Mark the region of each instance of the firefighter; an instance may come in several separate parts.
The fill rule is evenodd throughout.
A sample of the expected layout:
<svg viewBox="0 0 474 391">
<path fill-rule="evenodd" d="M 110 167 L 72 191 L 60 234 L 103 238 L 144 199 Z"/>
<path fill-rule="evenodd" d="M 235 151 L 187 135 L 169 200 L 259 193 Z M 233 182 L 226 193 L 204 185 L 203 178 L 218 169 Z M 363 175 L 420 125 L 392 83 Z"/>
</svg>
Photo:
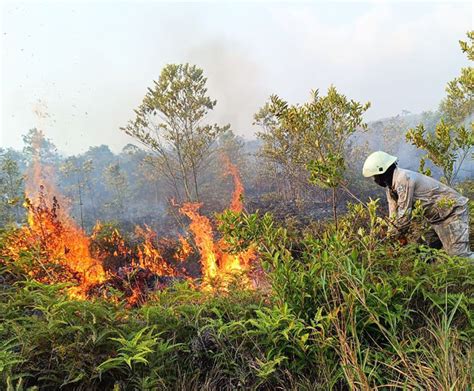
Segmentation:
<svg viewBox="0 0 474 391">
<path fill-rule="evenodd" d="M 381 151 L 377 151 L 368 156 L 363 167 L 363 177 L 373 177 L 375 182 L 379 185 L 386 188 L 386 192 L 389 208 L 389 214 L 395 228 L 395 234 L 402 234 L 407 231 L 410 224 L 412 209 L 416 201 L 420 202 L 424 210 L 424 214 L 441 241 L 444 249 L 450 255 L 469 257 L 474 258 L 474 253 L 471 253 L 469 245 L 469 224 L 468 199 L 451 188 L 432 178 L 419 173 L 397 167 L 398 158 Z"/>
</svg>

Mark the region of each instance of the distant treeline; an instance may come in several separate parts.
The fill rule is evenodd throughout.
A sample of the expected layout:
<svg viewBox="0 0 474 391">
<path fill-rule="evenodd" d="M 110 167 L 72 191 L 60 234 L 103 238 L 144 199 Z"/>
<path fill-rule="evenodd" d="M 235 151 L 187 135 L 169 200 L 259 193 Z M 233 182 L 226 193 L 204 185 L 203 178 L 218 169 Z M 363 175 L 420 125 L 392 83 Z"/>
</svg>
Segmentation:
<svg viewBox="0 0 474 391">
<path fill-rule="evenodd" d="M 70 215 L 89 232 L 97 221 L 117 221 L 126 228 L 138 224 L 148 224 L 158 231 L 169 232 L 170 226 L 175 225 L 171 203 L 185 201 L 176 199 L 168 180 L 154 160 L 153 155 L 142 148 L 130 144 L 124 147 L 120 153 L 114 153 L 105 145 L 90 147 L 86 153 L 70 156 L 61 155 L 51 140 L 44 138 L 36 152 L 32 142 L 40 131 L 32 128 L 24 137 L 24 150 L 1 149 L 1 193 L 0 220 L 3 225 L 14 222 L 21 223 L 25 220 L 25 211 L 23 207 L 25 183 L 28 179 L 28 169 L 38 152 L 42 168 L 52 167 L 52 179 L 60 193 L 70 200 Z M 248 210 L 262 209 L 271 210 L 277 215 L 298 215 L 310 217 L 326 217 L 331 212 L 328 192 L 311 184 L 303 169 L 298 177 L 286 178 L 280 170 L 261 154 L 264 143 L 261 139 L 245 140 L 235 135 L 231 130 L 227 130 L 216 142 L 200 180 L 202 210 L 206 213 L 221 211 L 229 204 L 233 190 L 233 183 L 222 158 L 224 154 L 239 168 L 246 192 L 245 199 Z M 358 174 L 364 158 L 368 150 L 381 149 L 399 156 L 404 166 L 416 169 L 421 153 L 403 140 L 407 129 L 421 122 L 432 128 L 440 115 L 436 113 L 426 113 L 419 115 L 405 114 L 369 123 L 368 131 L 355 134 L 347 151 L 350 156 L 349 162 L 349 184 L 354 193 L 362 197 L 381 195 L 378 189 Z M 285 187 L 286 180 L 292 180 L 290 192 Z M 341 193 L 340 204 L 348 198 Z"/>
</svg>

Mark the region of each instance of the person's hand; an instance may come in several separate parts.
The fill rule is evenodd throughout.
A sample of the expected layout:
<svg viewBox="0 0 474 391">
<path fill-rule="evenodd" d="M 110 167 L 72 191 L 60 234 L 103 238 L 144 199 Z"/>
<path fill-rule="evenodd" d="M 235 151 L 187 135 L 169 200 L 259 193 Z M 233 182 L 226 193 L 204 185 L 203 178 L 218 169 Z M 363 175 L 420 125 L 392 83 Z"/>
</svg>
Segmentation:
<svg viewBox="0 0 474 391">
<path fill-rule="evenodd" d="M 400 235 L 400 232 L 393 226 L 388 226 L 388 228 L 386 232 L 387 239 L 392 240 L 397 240 Z"/>
</svg>

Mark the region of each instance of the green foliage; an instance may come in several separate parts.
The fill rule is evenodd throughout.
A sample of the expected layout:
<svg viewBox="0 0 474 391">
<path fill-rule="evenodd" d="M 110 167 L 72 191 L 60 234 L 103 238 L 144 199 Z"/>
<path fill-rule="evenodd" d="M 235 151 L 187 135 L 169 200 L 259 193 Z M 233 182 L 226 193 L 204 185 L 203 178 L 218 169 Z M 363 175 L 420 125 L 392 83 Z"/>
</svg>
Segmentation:
<svg viewBox="0 0 474 391">
<path fill-rule="evenodd" d="M 366 207 L 354 206 L 341 223 L 337 231 L 330 229 L 297 238 L 285 229 L 275 227 L 269 217 L 241 216 L 229 213 L 221 217 L 228 227 L 221 228 L 229 242 L 243 246 L 247 241 L 258 247 L 272 283 L 272 291 L 280 308 L 287 309 L 306 325 L 306 332 L 314 333 L 310 327 L 316 327 L 323 339 L 317 339 L 318 349 L 326 349 L 322 366 L 328 368 L 323 384 L 331 384 L 342 376 L 352 389 L 363 383 L 366 390 L 388 382 L 401 388 L 434 389 L 468 386 L 470 379 L 470 368 L 459 371 L 451 364 L 456 361 L 460 367 L 463 361 L 472 359 L 473 351 L 469 340 L 473 338 L 474 326 L 472 294 L 474 290 L 474 268 L 467 258 L 452 259 L 442 252 L 415 245 L 400 247 L 385 240 L 386 223 L 376 215 L 376 202 L 371 202 Z M 269 357 L 269 371 L 277 365 L 271 359 L 276 358 L 279 365 L 286 365 L 283 356 Z M 292 366 L 291 373 L 299 373 Z"/>
<path fill-rule="evenodd" d="M 430 133 L 426 132 L 424 125 L 420 124 L 415 128 L 408 131 L 405 138 L 418 148 L 427 152 L 427 155 L 421 159 L 420 166 L 420 171 L 427 175 L 431 175 L 431 171 L 424 166 L 427 158 L 431 160 L 435 165 L 442 169 L 443 175 L 442 180 L 449 185 L 453 184 L 466 157 L 468 157 L 471 150 L 474 145 L 474 127 L 471 123 L 471 132 L 463 126 L 450 125 L 442 119 L 437 125 L 434 133 Z"/>
<path fill-rule="evenodd" d="M 109 338 L 116 343 L 114 348 L 118 353 L 115 357 L 111 357 L 100 364 L 96 369 L 102 374 L 109 371 L 117 371 L 130 374 L 139 372 L 143 366 L 150 366 L 151 361 L 156 365 L 152 369 L 155 375 L 164 368 L 168 369 L 172 362 L 169 360 L 174 357 L 172 352 L 182 344 L 172 344 L 168 341 L 160 338 L 160 333 L 154 333 L 154 327 L 145 326 L 141 329 L 119 337 Z M 156 364 L 162 362 L 159 367 Z"/>
<path fill-rule="evenodd" d="M 411 244 L 404 248 L 386 240 L 387 223 L 377 215 L 377 201 L 351 207 L 347 215 L 341 218 L 338 230 L 332 225 L 301 230 L 290 227 L 279 227 L 268 213 L 264 215 L 227 212 L 219 216 L 221 232 L 234 252 L 252 246 L 257 250 L 271 286 L 261 291 L 234 289 L 226 293 L 214 294 L 195 290 L 186 281 L 155 292 L 142 308 L 125 308 L 125 303 L 115 304 L 98 299 L 94 301 L 76 301 L 66 298 L 64 285 L 44 285 L 26 278 L 10 280 L 10 265 L 0 270 L 2 281 L 0 296 L 0 364 L 3 369 L 0 387 L 10 389 L 41 388 L 146 390 L 161 389 L 276 389 L 370 389 L 390 384 L 397 389 L 466 389 L 471 380 L 470 363 L 473 357 L 474 320 L 473 315 L 474 269 L 467 259 L 450 257 L 443 252 Z"/>
<path fill-rule="evenodd" d="M 450 123 L 457 124 L 463 123 L 468 118 L 472 116 L 474 112 L 474 68 L 470 66 L 461 69 L 461 75 L 449 82 L 446 88 L 447 97 L 442 102 L 440 107 L 443 115 Z M 468 41 L 459 41 L 461 49 L 467 56 L 468 60 L 474 61 L 474 30 L 467 33 Z"/>
<path fill-rule="evenodd" d="M 127 195 L 128 186 L 127 179 L 120 166 L 118 162 L 114 164 L 110 164 L 104 171 L 104 177 L 105 181 L 112 192 L 114 196 L 111 203 L 109 207 L 114 210 L 118 210 L 120 214 L 123 214 L 124 206 L 124 202 Z"/>
<path fill-rule="evenodd" d="M 128 123 L 122 130 L 139 141 L 156 155 L 158 164 L 175 190 L 175 197 L 181 200 L 180 191 L 184 190 L 185 200 L 190 201 L 199 199 L 198 178 L 202 166 L 208 157 L 217 138 L 229 129 L 229 125 L 221 127 L 216 124 L 206 124 L 202 123 L 209 111 L 213 110 L 217 102 L 207 96 L 206 81 L 203 71 L 194 65 L 184 64 L 169 64 L 163 68 L 158 81 L 154 81 L 154 88 L 149 88 L 139 108 L 135 110 L 136 118 Z"/>
<path fill-rule="evenodd" d="M 426 159 L 430 159 L 437 167 L 441 168 L 443 175 L 442 180 L 449 185 L 453 185 L 461 167 L 466 158 L 472 158 L 471 153 L 474 143 L 474 123 L 472 119 L 474 112 L 474 67 L 461 68 L 461 76 L 449 82 L 446 88 L 447 96 L 440 105 L 442 119 L 436 126 L 434 132 L 427 132 L 423 124 L 409 130 L 406 135 L 406 139 L 419 149 L 424 150 L 427 154 L 420 160 L 420 172 L 430 176 L 432 171 L 425 167 Z M 466 53 L 469 60 L 473 61 L 474 31 L 467 32 L 468 42 L 460 41 L 461 50 Z"/>
<path fill-rule="evenodd" d="M 333 189 L 333 200 L 334 216 L 336 220 L 336 210 L 335 189 L 340 186 L 346 169 L 345 156 L 348 140 L 358 129 L 367 129 L 361 116 L 370 107 L 370 103 L 361 104 L 337 92 L 336 87 L 330 86 L 326 96 L 320 96 L 317 90 L 312 93 L 310 101 L 302 105 L 290 105 L 277 96 L 272 96 L 269 101 L 255 116 L 255 121 L 265 130 L 256 135 L 263 140 L 262 156 L 269 161 L 281 166 L 286 175 L 290 177 L 291 186 L 294 186 L 294 178 L 302 168 L 310 172 L 310 182 L 324 189 Z"/>
<path fill-rule="evenodd" d="M 84 231 L 83 199 L 86 185 L 88 185 L 90 192 L 90 180 L 89 176 L 93 169 L 93 164 L 92 160 L 79 161 L 76 157 L 72 156 L 73 157 L 68 157 L 60 167 L 60 171 L 65 175 L 65 177 L 70 179 L 73 183 L 71 187 L 77 192 L 77 198 L 75 197 L 73 198 L 77 200 L 80 212 L 80 219 L 81 227 Z"/>
<path fill-rule="evenodd" d="M 23 179 L 17 161 L 14 159 L 12 151 L 4 151 L 0 150 L 0 194 L 3 196 L 0 196 L 0 225 L 5 225 L 14 222 L 20 222 L 22 219 L 21 206 L 24 200 L 23 189 Z"/>
<path fill-rule="evenodd" d="M 309 161 L 313 161 L 313 181 L 322 187 L 337 187 L 341 179 L 339 174 L 344 168 L 343 152 L 349 137 L 359 128 L 366 128 L 362 121 L 362 115 L 370 107 L 369 103 L 362 105 L 354 100 L 349 100 L 343 95 L 338 93 L 335 87 L 330 87 L 326 96 L 320 96 L 317 90 L 312 92 L 311 100 L 303 105 L 290 105 L 275 95 L 271 97 L 269 102 L 255 115 L 255 121 L 265 130 L 256 135 L 263 140 L 262 155 L 273 162 L 286 166 L 305 166 Z M 330 168 L 326 168 L 326 163 L 330 163 Z M 331 167 L 341 167 L 339 170 Z M 324 168 L 324 172 L 320 171 Z"/>
<path fill-rule="evenodd" d="M 50 139 L 45 138 L 43 131 L 36 128 L 28 130 L 28 133 L 22 136 L 24 145 L 23 149 L 23 153 L 27 161 L 31 162 L 37 160 L 41 164 L 50 166 L 58 162 L 59 158 L 59 154 L 55 145 Z"/>
</svg>

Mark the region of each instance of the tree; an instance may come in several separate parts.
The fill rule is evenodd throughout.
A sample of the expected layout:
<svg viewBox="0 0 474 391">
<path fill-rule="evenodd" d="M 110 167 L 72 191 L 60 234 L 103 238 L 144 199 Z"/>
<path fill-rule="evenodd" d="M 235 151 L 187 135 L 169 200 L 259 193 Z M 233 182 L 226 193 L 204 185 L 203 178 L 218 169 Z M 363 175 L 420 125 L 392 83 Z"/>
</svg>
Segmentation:
<svg viewBox="0 0 474 391">
<path fill-rule="evenodd" d="M 130 195 L 128 211 L 137 217 L 145 217 L 149 220 L 147 224 L 151 223 L 150 218 L 156 218 L 163 211 L 166 206 L 166 186 L 163 186 L 165 181 L 161 172 L 160 166 L 157 163 L 157 159 L 156 155 L 150 154 L 134 145 L 128 144 L 123 149 L 119 156 L 121 164 L 121 169 L 125 171 L 130 185 Z"/>
<path fill-rule="evenodd" d="M 22 136 L 24 144 L 23 153 L 27 161 L 31 163 L 36 158 L 37 162 L 43 165 L 53 166 L 58 163 L 60 158 L 56 147 L 50 139 L 45 138 L 44 133 L 36 128 L 28 130 L 28 133 Z"/>
<path fill-rule="evenodd" d="M 119 214 L 123 216 L 124 212 L 124 202 L 127 195 L 127 190 L 128 186 L 126 177 L 120 167 L 119 163 L 115 163 L 109 165 L 104 172 L 104 178 L 113 195 L 113 199 L 111 204 L 115 209 L 119 211 Z"/>
<path fill-rule="evenodd" d="M 193 65 L 185 64 L 168 64 L 162 71 L 158 80 L 154 82 L 153 88 L 149 88 L 140 106 L 135 111 L 136 117 L 121 129 L 136 139 L 156 154 L 160 168 L 173 187 L 176 196 L 180 201 L 183 190 L 187 201 L 199 200 L 199 176 L 203 164 L 211 152 L 214 143 L 218 136 L 230 128 L 229 124 L 223 127 L 213 124 L 202 124 L 209 111 L 213 110 L 217 102 L 207 96 L 206 81 L 202 70 Z"/>
<path fill-rule="evenodd" d="M 474 113 L 474 68 L 470 66 L 461 69 L 461 75 L 448 83 L 446 89 L 447 97 L 441 102 L 440 109 L 446 122 L 457 124 L 463 123 L 466 118 L 471 117 L 471 121 Z M 474 31 L 467 32 L 468 41 L 459 41 L 462 51 L 467 54 L 467 59 L 474 62 Z"/>
<path fill-rule="evenodd" d="M 13 157 L 12 151 L 0 151 L 0 193 L 2 196 L 0 199 L 0 224 L 3 224 L 14 221 L 19 222 L 21 221 L 20 209 L 24 199 L 23 180 L 18 164 Z"/>
<path fill-rule="evenodd" d="M 93 174 L 95 169 L 95 165 L 92 159 L 83 160 L 81 169 L 82 173 L 82 177 L 83 183 L 86 187 L 88 191 L 94 222 L 97 220 L 97 206 L 96 208 L 97 201 L 93 181 Z"/>
<path fill-rule="evenodd" d="M 99 146 L 91 147 L 83 154 L 81 158 L 90 162 L 86 164 L 90 167 L 86 172 L 87 173 L 86 177 L 90 194 L 96 202 L 90 204 L 95 208 L 104 202 L 107 184 L 103 180 L 103 174 L 106 168 L 117 161 L 117 156 L 105 145 L 101 145 Z"/>
<path fill-rule="evenodd" d="M 464 162 L 469 155 L 474 145 L 474 122 L 472 121 L 474 112 L 474 67 L 461 68 L 461 76 L 449 82 L 446 91 L 448 95 L 441 103 L 442 118 L 436 126 L 434 133 L 427 131 L 422 123 L 413 129 L 409 129 L 405 138 L 418 148 L 427 152 L 420 161 L 420 171 L 427 175 L 431 175 L 431 170 L 426 168 L 426 159 L 430 160 L 443 171 L 441 180 L 452 187 Z M 470 61 L 474 60 L 474 30 L 467 34 L 471 43 L 460 41 L 462 51 L 466 53 Z M 465 124 L 466 119 L 470 119 L 470 124 Z"/>
<path fill-rule="evenodd" d="M 255 115 L 256 123 L 264 127 L 264 131 L 257 134 L 263 141 L 262 153 L 264 157 L 280 165 L 292 176 L 294 170 L 304 166 L 309 170 L 311 183 L 325 189 L 331 189 L 334 219 L 337 227 L 337 209 L 336 190 L 343 182 L 343 178 L 346 166 L 345 159 L 345 150 L 349 139 L 357 129 L 366 129 L 367 125 L 362 120 L 363 113 L 370 107 L 370 103 L 362 104 L 353 100 L 349 100 L 343 95 L 338 93 L 335 87 L 331 86 L 328 91 L 326 96 L 320 96 L 317 90 L 312 92 L 310 101 L 302 105 L 291 105 L 276 96 L 271 96 L 270 101 Z"/>
<path fill-rule="evenodd" d="M 243 151 L 245 142 L 230 129 L 225 132 L 221 134 L 217 141 L 217 147 L 220 153 L 224 154 L 226 156 L 235 164 L 241 168 L 245 166 L 246 162 L 246 157 Z"/>
<path fill-rule="evenodd" d="M 464 126 L 456 126 L 442 120 L 437 125 L 434 133 L 427 132 L 423 124 L 418 125 L 417 127 L 408 131 L 405 138 L 418 148 L 426 151 L 426 155 L 421 158 L 420 163 L 420 171 L 426 175 L 431 176 L 431 170 L 426 167 L 426 159 L 430 160 L 438 167 L 442 170 L 443 175 L 440 181 L 452 186 L 461 168 L 463 163 L 474 145 L 474 135 L 472 131 L 468 131 Z"/>
<path fill-rule="evenodd" d="M 301 106 L 288 107 L 288 103 L 284 101 L 274 94 L 269 100 L 254 116 L 255 123 L 263 129 L 255 135 L 262 140 L 262 145 L 257 155 L 266 163 L 260 168 L 264 177 L 278 178 L 274 186 L 277 192 L 287 201 L 294 201 L 298 206 L 304 196 L 308 179 L 307 163 L 311 158 L 310 149 L 311 126 L 295 124 L 302 121 L 301 117 L 305 115 Z"/>
<path fill-rule="evenodd" d="M 84 187 L 86 186 L 86 182 L 85 173 L 92 171 L 92 161 L 87 161 L 82 163 L 74 156 L 67 158 L 60 167 L 61 171 L 65 176 L 73 181 L 73 186 L 77 192 L 80 215 L 81 228 L 84 230 L 84 222 L 83 201 Z"/>
</svg>

